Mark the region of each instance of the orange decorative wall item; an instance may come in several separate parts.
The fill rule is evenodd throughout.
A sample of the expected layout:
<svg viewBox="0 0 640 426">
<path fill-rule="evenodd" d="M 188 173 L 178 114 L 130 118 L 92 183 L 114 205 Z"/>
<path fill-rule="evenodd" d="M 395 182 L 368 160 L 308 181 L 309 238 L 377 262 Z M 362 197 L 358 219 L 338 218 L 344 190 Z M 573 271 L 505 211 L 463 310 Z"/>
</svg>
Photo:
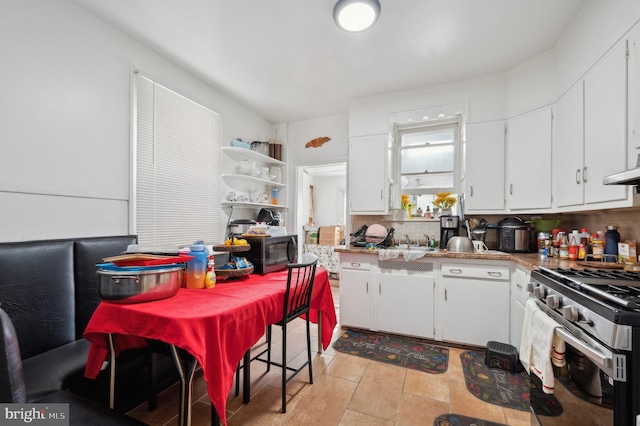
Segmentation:
<svg viewBox="0 0 640 426">
<path fill-rule="evenodd" d="M 305 148 L 309 148 L 311 147 L 315 148 L 320 147 L 325 143 L 331 140 L 331 138 L 327 137 L 318 137 L 306 143 Z"/>
</svg>

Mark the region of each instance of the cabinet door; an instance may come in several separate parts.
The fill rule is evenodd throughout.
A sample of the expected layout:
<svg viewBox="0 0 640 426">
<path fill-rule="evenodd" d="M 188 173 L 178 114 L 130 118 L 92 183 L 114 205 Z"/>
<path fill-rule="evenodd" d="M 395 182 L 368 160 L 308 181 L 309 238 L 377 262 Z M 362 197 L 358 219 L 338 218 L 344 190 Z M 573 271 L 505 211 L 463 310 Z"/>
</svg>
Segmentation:
<svg viewBox="0 0 640 426">
<path fill-rule="evenodd" d="M 583 82 L 581 81 L 573 86 L 556 104 L 556 136 L 553 146 L 553 160 L 555 204 L 560 207 L 582 205 L 584 201 L 583 173 L 584 161 L 583 151 L 584 143 L 584 133 Z"/>
<path fill-rule="evenodd" d="M 340 265 L 340 283 L 339 287 L 340 305 L 340 321 L 342 325 L 362 328 L 371 329 L 371 284 L 372 274 L 370 260 L 368 255 L 352 256 L 343 254 Z"/>
<path fill-rule="evenodd" d="M 521 338 L 524 319 L 524 313 L 527 296 L 527 292 L 526 287 L 530 280 L 530 272 L 517 268 L 516 269 L 512 278 L 511 293 L 510 331 L 510 344 L 518 348 L 520 347 Z"/>
<path fill-rule="evenodd" d="M 434 276 L 411 271 L 380 269 L 378 274 L 377 301 L 376 305 L 377 311 L 377 330 L 426 338 L 434 338 Z"/>
<path fill-rule="evenodd" d="M 388 192 L 387 160 L 388 156 L 388 135 L 374 135 L 369 136 L 350 138 L 349 147 L 349 167 L 348 171 L 349 181 L 349 206 L 350 214 L 388 214 L 388 204 L 387 200 Z"/>
<path fill-rule="evenodd" d="M 585 188 L 585 203 L 593 203 L 627 199 L 627 186 L 607 185 L 602 184 L 603 177 L 625 170 L 627 165 L 626 155 L 627 151 L 626 126 L 627 103 L 626 98 L 627 93 L 626 78 L 626 43 L 624 39 L 615 45 L 587 74 L 585 78 L 585 168 L 584 174 Z"/>
<path fill-rule="evenodd" d="M 465 162 L 465 192 L 466 210 L 470 212 L 476 211 L 499 210 L 504 210 L 504 195 L 505 177 L 504 172 L 505 124 L 502 120 L 497 122 L 476 123 L 468 124 L 466 131 Z"/>
<path fill-rule="evenodd" d="M 550 108 L 545 108 L 509 120 L 508 124 L 506 153 L 507 181 L 507 208 L 512 209 L 542 209 L 551 207 L 551 150 L 552 128 L 552 112 Z"/>
<path fill-rule="evenodd" d="M 467 344 L 485 346 L 488 341 L 508 342 L 509 336 L 509 287 L 508 268 L 501 268 L 495 271 L 491 268 L 449 265 L 442 265 L 443 275 L 442 282 L 444 290 L 443 328 L 442 333 L 443 340 Z M 496 280 L 476 278 L 480 276 L 496 276 Z M 467 269 L 473 269 L 471 274 L 467 274 Z"/>
</svg>

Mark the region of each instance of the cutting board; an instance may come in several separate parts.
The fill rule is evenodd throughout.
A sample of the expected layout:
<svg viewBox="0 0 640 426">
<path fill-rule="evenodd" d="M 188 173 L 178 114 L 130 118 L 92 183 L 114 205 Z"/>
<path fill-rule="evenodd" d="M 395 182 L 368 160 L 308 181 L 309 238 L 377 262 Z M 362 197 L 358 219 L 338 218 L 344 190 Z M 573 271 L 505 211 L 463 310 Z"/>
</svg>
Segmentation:
<svg viewBox="0 0 640 426">
<path fill-rule="evenodd" d="M 260 238 L 271 237 L 271 235 L 267 233 L 266 234 L 262 234 L 244 233 L 246 234 L 241 234 L 241 237 L 244 238 Z"/>
<path fill-rule="evenodd" d="M 625 264 L 616 263 L 612 262 L 590 261 L 579 261 L 575 264 L 586 267 L 590 268 L 599 269 L 623 269 Z"/>
</svg>

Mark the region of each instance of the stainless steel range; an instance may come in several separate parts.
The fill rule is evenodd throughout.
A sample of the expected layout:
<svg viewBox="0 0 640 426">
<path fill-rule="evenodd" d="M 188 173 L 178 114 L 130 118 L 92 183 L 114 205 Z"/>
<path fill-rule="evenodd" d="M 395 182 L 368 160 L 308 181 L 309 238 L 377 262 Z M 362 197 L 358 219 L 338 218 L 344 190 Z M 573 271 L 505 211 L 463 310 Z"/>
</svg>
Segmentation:
<svg viewBox="0 0 640 426">
<path fill-rule="evenodd" d="M 569 373 L 591 399 L 597 402 L 609 385 L 614 390 L 610 419 L 592 424 L 640 425 L 640 274 L 621 270 L 601 269 L 595 270 L 553 269 L 542 268 L 532 272 L 528 291 L 541 308 L 563 327 L 555 332 L 567 343 L 567 356 Z M 570 404 L 563 404 L 565 411 Z M 538 418 L 544 425 L 544 419 Z"/>
</svg>

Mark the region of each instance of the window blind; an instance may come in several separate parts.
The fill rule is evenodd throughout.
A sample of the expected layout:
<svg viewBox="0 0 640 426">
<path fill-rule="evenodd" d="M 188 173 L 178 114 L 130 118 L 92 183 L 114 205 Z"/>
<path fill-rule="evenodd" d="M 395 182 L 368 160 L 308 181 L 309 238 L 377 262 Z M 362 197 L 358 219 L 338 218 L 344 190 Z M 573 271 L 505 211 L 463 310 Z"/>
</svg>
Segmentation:
<svg viewBox="0 0 640 426">
<path fill-rule="evenodd" d="M 217 241 L 221 218 L 220 197 L 220 145 L 221 119 L 218 114 L 136 73 L 135 77 L 134 106 L 136 119 L 133 155 L 134 177 L 132 204 L 134 208 L 132 231 L 138 235 L 139 244 L 146 245 L 190 244 L 197 240 L 209 242 Z"/>
</svg>

